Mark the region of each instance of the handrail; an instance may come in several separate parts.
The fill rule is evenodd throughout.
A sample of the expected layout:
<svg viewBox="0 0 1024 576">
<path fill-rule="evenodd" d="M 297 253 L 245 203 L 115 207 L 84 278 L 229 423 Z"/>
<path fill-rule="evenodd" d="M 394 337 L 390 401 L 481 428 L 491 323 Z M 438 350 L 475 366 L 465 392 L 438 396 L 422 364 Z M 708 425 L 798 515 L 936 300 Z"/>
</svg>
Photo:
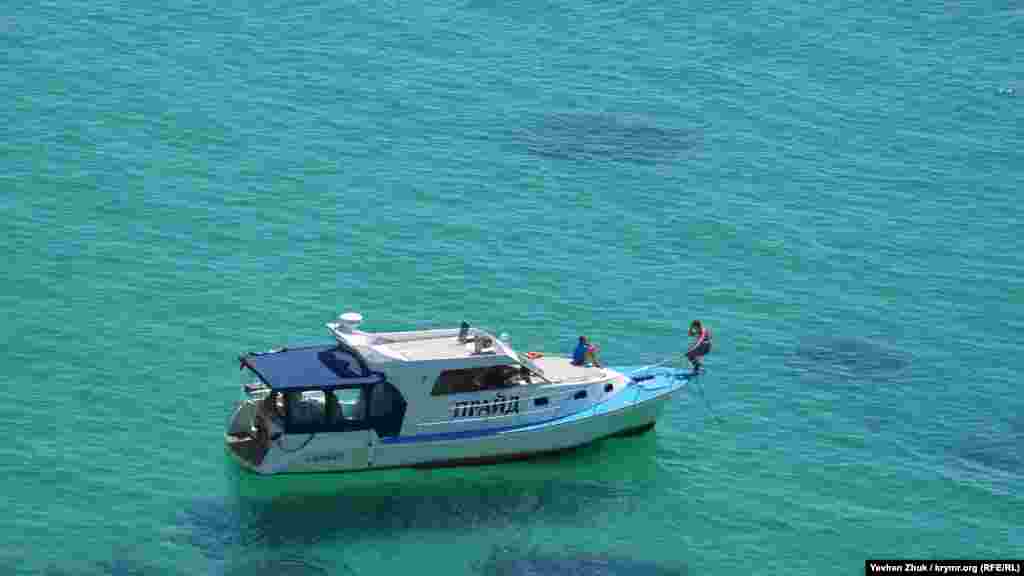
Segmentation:
<svg viewBox="0 0 1024 576">
<path fill-rule="evenodd" d="M 643 371 L 661 367 L 675 363 L 679 363 L 681 360 L 681 355 L 677 354 L 678 355 L 671 356 L 657 363 L 642 367 L 635 370 L 631 372 L 628 376 L 633 376 L 633 375 Z"/>
</svg>

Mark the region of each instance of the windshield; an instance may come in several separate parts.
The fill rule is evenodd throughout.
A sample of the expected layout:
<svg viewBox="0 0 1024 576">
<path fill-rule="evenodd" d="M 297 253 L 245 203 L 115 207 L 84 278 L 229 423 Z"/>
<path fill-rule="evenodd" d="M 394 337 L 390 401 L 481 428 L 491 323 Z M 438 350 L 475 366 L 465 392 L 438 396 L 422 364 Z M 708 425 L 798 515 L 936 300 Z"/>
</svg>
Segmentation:
<svg viewBox="0 0 1024 576">
<path fill-rule="evenodd" d="M 251 369 L 246 368 L 239 371 L 240 376 L 239 379 L 241 387 L 243 399 L 250 398 L 261 398 L 267 394 L 270 389 L 262 381 Z"/>
<path fill-rule="evenodd" d="M 543 370 L 538 366 L 530 359 L 525 354 L 520 352 L 516 352 L 517 357 L 521 363 L 533 372 L 539 375 L 543 376 L 544 374 Z"/>
</svg>

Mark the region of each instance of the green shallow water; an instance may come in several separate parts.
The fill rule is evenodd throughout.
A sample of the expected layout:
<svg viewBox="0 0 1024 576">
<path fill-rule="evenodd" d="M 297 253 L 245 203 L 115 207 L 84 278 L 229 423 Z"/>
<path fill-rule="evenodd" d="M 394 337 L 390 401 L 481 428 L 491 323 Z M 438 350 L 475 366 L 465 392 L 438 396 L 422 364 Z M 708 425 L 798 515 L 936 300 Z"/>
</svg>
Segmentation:
<svg viewBox="0 0 1024 576">
<path fill-rule="evenodd" d="M 96 2 L 12 6 L 1 19 L 0 206 L 6 226 L 1 302 L 9 320 L 0 326 L 4 365 L 0 466 L 6 491 L 0 560 L 17 574 L 395 574 L 437 569 L 453 574 L 559 574 L 861 572 L 866 557 L 1024 557 L 1024 420 L 1019 388 L 1024 301 L 1020 193 L 1024 178 L 1020 9 L 1011 3 L 850 7 L 835 3 L 645 5 L 584 2 L 506 3 L 472 1 L 411 6 L 274 3 L 260 7 Z M 676 398 L 651 434 L 607 441 L 562 457 L 494 467 L 356 477 L 256 478 L 236 471 L 222 448 L 222 431 L 238 390 L 236 356 L 245 351 L 328 340 L 323 324 L 348 308 L 363 312 L 368 330 L 453 326 L 463 319 L 510 334 L 517 348 L 568 353 L 577 335 L 590 335 L 613 366 L 647 364 L 680 350 L 691 318 L 707 320 L 717 336 L 704 387 Z"/>
</svg>

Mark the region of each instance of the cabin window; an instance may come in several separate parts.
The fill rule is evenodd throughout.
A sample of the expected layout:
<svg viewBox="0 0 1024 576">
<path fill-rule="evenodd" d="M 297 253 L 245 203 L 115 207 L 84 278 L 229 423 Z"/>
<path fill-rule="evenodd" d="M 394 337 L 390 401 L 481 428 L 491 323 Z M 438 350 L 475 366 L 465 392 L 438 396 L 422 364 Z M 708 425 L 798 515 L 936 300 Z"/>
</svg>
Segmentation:
<svg viewBox="0 0 1024 576">
<path fill-rule="evenodd" d="M 407 404 L 398 389 L 388 382 L 384 382 L 374 386 L 370 394 L 370 415 L 371 425 L 381 437 L 397 435 L 400 431 Z"/>
<path fill-rule="evenodd" d="M 396 435 L 400 431 L 407 405 L 399 390 L 386 381 L 372 387 L 364 386 L 323 390 L 291 391 L 283 393 L 275 391 L 264 401 L 266 410 L 275 412 L 285 418 L 287 434 L 312 434 L 320 432 L 346 432 L 373 429 L 382 437 Z"/>
<path fill-rule="evenodd" d="M 484 390 L 496 390 L 530 383 L 529 372 L 520 366 L 510 365 L 499 365 L 490 367 L 466 369 L 447 370 L 441 373 L 436 381 L 431 393 L 434 396 L 472 392 Z"/>
<path fill-rule="evenodd" d="M 322 391 L 315 390 L 313 391 L 294 391 L 285 393 L 285 403 L 289 426 L 298 429 L 306 429 L 320 427 L 325 423 L 326 403 L 326 394 Z"/>
<path fill-rule="evenodd" d="M 387 382 L 374 386 L 370 407 L 370 418 L 381 418 L 390 416 L 399 408 L 402 400 L 400 395 L 395 387 Z"/>
<path fill-rule="evenodd" d="M 492 390 L 513 387 L 530 383 L 529 375 L 529 371 L 523 367 L 503 365 L 486 369 L 481 378 L 481 389 L 486 390 Z"/>
<path fill-rule="evenodd" d="M 586 398 L 587 396 L 587 391 L 585 390 L 579 390 L 581 391 L 577 391 L 574 395 L 573 398 L 577 400 Z"/>
<path fill-rule="evenodd" d="M 263 404 L 262 408 L 266 413 L 286 422 L 287 410 L 284 394 L 278 391 L 273 391 L 262 399 Z"/>
<path fill-rule="evenodd" d="M 366 407 L 363 388 L 353 388 L 337 389 L 330 392 L 331 403 L 329 424 L 333 426 L 349 423 L 358 423 L 365 420 Z"/>
<path fill-rule="evenodd" d="M 369 370 L 358 353 L 357 353 L 344 344 L 339 342 L 336 348 L 330 350 L 326 350 L 318 354 L 318 359 L 327 367 L 336 373 L 343 376 L 363 376 L 369 374 Z"/>
<path fill-rule="evenodd" d="M 474 377 L 476 369 L 458 369 L 444 371 L 440 374 L 436 381 L 431 393 L 434 396 L 476 391 L 476 386 Z"/>
<path fill-rule="evenodd" d="M 537 406 L 546 406 L 549 402 L 547 397 L 539 397 L 541 398 L 536 398 L 534 401 L 534 405 Z"/>
</svg>

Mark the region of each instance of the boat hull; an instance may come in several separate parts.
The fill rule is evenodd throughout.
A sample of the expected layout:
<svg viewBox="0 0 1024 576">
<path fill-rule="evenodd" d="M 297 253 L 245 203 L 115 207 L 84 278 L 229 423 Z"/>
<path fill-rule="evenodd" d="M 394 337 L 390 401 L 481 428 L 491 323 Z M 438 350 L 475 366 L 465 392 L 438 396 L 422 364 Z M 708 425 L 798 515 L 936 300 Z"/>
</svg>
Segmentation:
<svg viewBox="0 0 1024 576">
<path fill-rule="evenodd" d="M 651 381 L 631 384 L 603 401 L 573 414 L 530 425 L 447 434 L 428 434 L 382 438 L 370 433 L 365 436 L 345 434 L 320 434 L 309 438 L 287 439 L 291 444 L 273 443 L 259 464 L 246 460 L 234 449 L 227 450 L 244 468 L 260 474 L 323 472 L 350 472 L 402 468 L 429 468 L 485 465 L 531 458 L 542 454 L 562 452 L 611 437 L 645 432 L 653 427 L 669 401 L 686 383 L 685 378 L 660 376 Z"/>
</svg>

